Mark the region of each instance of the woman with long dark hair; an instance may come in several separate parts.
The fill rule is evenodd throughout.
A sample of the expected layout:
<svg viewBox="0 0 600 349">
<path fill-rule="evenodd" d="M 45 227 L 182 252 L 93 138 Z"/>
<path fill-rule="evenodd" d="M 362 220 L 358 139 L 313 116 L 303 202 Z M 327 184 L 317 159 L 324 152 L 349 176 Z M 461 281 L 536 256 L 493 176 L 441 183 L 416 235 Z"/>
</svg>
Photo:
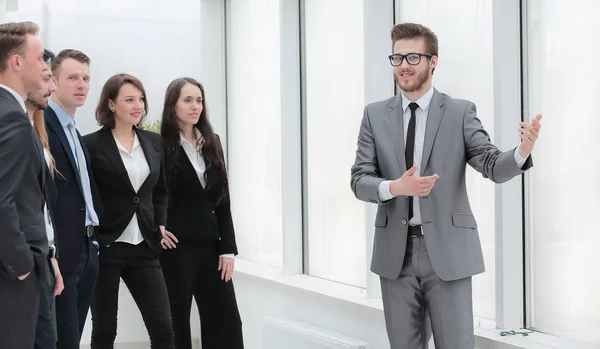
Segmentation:
<svg viewBox="0 0 600 349">
<path fill-rule="evenodd" d="M 97 238 L 100 245 L 99 256 L 100 267 L 98 279 L 92 302 L 92 349 L 113 348 L 117 330 L 117 316 L 120 279 L 124 281 L 140 310 L 150 338 L 152 349 L 174 349 L 174 337 L 165 282 L 158 257 L 163 248 L 173 248 L 176 241 L 165 228 L 168 198 L 165 177 L 162 138 L 157 134 L 139 128 L 148 109 L 144 87 L 138 79 L 128 74 L 117 74 L 108 79 L 103 88 L 95 116 L 103 128 L 83 138 L 90 153 L 92 168 L 104 209 L 104 218 L 100 223 Z"/>
<path fill-rule="evenodd" d="M 231 278 L 234 265 L 234 255 L 238 253 L 231 214 L 227 175 L 222 146 L 208 119 L 203 85 L 188 77 L 175 80 L 167 87 L 161 125 L 165 156 L 167 180 L 169 188 L 169 202 L 167 218 L 167 230 L 173 233 L 178 240 L 177 248 L 165 251 L 160 258 L 169 294 L 176 344 L 178 349 L 191 349 L 190 315 L 192 298 L 196 299 L 201 321 L 202 349 L 243 349 L 241 322 Z"/>
</svg>

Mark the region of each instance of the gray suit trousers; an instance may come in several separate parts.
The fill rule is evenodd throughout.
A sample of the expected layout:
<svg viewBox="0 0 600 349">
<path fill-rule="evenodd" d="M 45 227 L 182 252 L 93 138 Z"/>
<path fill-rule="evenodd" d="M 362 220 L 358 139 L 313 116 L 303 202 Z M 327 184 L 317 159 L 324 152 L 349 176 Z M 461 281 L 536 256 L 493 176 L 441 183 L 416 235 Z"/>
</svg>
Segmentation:
<svg viewBox="0 0 600 349">
<path fill-rule="evenodd" d="M 474 337 L 472 295 L 472 277 L 451 281 L 443 281 L 434 272 L 423 236 L 409 239 L 403 264 L 399 278 L 392 280 L 380 277 L 386 325 L 391 349 L 427 349 L 432 330 L 436 349 L 465 349 L 474 348 Z"/>
</svg>

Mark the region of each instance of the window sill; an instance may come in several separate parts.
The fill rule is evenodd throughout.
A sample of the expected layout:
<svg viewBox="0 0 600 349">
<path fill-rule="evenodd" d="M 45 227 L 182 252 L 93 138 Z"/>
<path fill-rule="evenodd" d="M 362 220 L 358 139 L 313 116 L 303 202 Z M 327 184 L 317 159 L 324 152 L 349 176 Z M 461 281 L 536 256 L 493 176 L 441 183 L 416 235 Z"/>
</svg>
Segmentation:
<svg viewBox="0 0 600 349">
<path fill-rule="evenodd" d="M 255 279 L 269 281 L 273 283 L 294 288 L 332 298 L 383 311 L 383 307 L 381 299 L 367 298 L 367 292 L 365 289 L 303 274 L 283 274 L 281 269 L 238 258 L 235 265 L 235 276 L 249 277 Z"/>
<path fill-rule="evenodd" d="M 582 349 L 598 349 L 597 345 L 582 343 L 542 333 L 538 332 L 530 333 L 526 338 L 520 335 L 501 337 L 500 333 L 502 330 L 495 328 L 476 327 L 475 331 L 477 346 L 481 348 L 506 349 Z"/>
<path fill-rule="evenodd" d="M 234 277 L 256 281 L 264 281 L 275 285 L 292 288 L 355 304 L 377 310 L 383 311 L 382 299 L 368 298 L 365 289 L 307 275 L 300 274 L 288 275 L 282 273 L 281 269 L 237 258 Z M 501 329 L 497 329 L 493 321 L 475 318 L 476 347 L 484 349 L 587 349 L 597 349 L 598 346 L 573 341 L 537 332 L 531 333 L 526 337 L 520 335 L 510 336 L 500 336 Z"/>
</svg>

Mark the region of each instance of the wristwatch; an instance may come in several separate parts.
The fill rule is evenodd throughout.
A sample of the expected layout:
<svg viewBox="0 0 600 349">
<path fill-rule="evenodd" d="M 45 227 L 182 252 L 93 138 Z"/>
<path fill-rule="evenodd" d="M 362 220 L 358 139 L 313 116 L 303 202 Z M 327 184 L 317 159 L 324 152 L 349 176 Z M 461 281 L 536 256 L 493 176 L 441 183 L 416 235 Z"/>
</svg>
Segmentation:
<svg viewBox="0 0 600 349">
<path fill-rule="evenodd" d="M 49 245 L 49 251 L 48 258 L 50 258 L 51 259 L 56 257 L 56 247 L 55 245 L 51 245 L 50 247 Z"/>
</svg>

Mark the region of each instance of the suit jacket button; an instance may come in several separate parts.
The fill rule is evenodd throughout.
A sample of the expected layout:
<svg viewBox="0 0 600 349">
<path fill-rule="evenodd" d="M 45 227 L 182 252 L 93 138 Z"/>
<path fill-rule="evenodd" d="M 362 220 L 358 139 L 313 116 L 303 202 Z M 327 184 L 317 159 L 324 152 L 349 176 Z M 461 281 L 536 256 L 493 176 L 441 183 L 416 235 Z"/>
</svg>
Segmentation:
<svg viewBox="0 0 600 349">
<path fill-rule="evenodd" d="M 215 214 L 215 211 L 214 210 L 210 211 L 213 213 L 211 214 Z"/>
<path fill-rule="evenodd" d="M 79 209 L 81 210 L 79 211 L 84 211 L 85 209 L 85 205 L 81 205 Z"/>
<path fill-rule="evenodd" d="M 407 221 L 406 220 L 402 220 L 401 223 L 403 224 L 407 224 Z"/>
<path fill-rule="evenodd" d="M 139 203 L 139 198 L 138 197 L 134 197 L 133 200 L 133 201 L 135 204 Z"/>
</svg>

